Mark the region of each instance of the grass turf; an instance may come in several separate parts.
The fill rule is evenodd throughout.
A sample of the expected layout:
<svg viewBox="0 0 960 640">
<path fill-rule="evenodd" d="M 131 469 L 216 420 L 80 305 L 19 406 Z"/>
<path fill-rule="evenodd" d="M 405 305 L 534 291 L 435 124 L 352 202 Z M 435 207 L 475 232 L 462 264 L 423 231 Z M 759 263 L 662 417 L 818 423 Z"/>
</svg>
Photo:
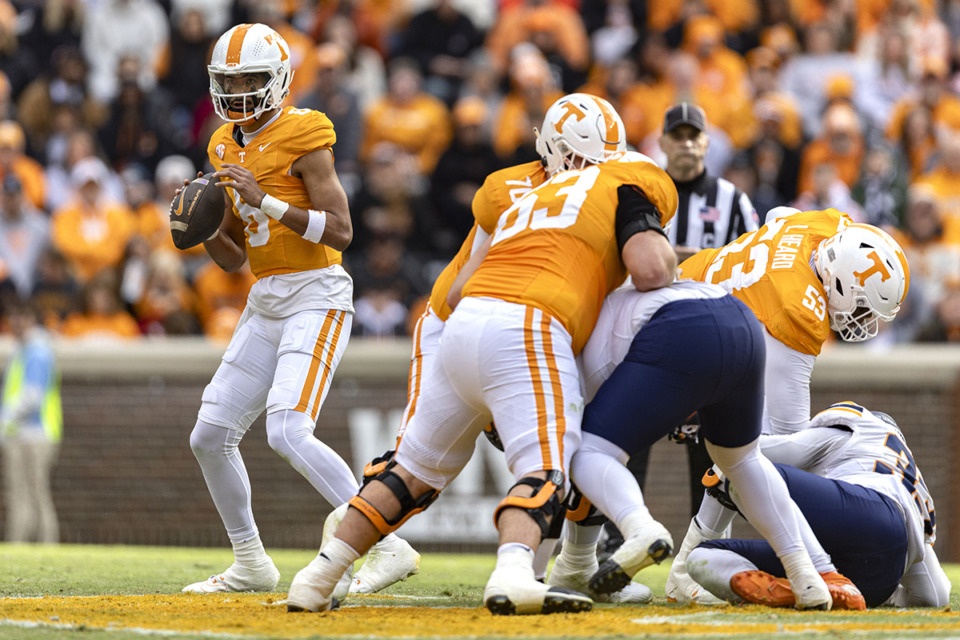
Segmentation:
<svg viewBox="0 0 960 640">
<path fill-rule="evenodd" d="M 949 612 L 881 610 L 864 614 L 795 612 L 754 607 L 715 609 L 668 604 L 661 594 L 650 607 L 598 605 L 592 613 L 575 616 L 531 616 L 506 619 L 491 617 L 481 605 L 482 588 L 495 562 L 492 555 L 428 554 L 423 557 L 420 575 L 383 591 L 388 596 L 359 598 L 341 612 L 303 617 L 277 615 L 281 607 L 272 607 L 265 622 L 238 623 L 245 611 L 264 612 L 266 603 L 284 597 L 218 595 L 189 600 L 178 594 L 182 586 L 227 568 L 233 557 L 228 549 L 72 545 L 68 546 L 0 545 L 0 598 L 34 598 L 36 614 L 22 615 L 22 601 L 0 600 L 0 640 L 62 640 L 81 634 L 85 640 L 131 640 L 149 633 L 181 640 L 212 637 L 279 638 L 322 637 L 393 637 L 402 630 L 409 637 L 601 637 L 688 638 L 713 637 L 773 640 L 786 632 L 796 639 L 862 637 L 871 639 L 960 637 L 960 616 Z M 283 576 L 277 591 L 285 593 L 294 574 L 312 558 L 316 551 L 274 550 L 270 552 Z M 147 604 L 160 606 L 161 624 L 134 631 L 140 618 L 123 615 Z M 647 568 L 637 577 L 659 594 L 663 593 L 668 565 Z M 960 565 L 949 565 L 947 571 L 955 585 L 960 585 Z M 104 624 L 97 615 L 114 610 L 116 621 Z M 960 592 L 951 594 L 951 609 L 960 610 Z M 187 610 L 197 605 L 203 609 L 194 623 Z M 112 597 L 77 600 L 75 596 L 121 596 L 129 599 Z M 458 632 L 460 622 L 472 623 Z M 89 609 L 89 622 L 82 614 Z M 438 628 L 428 625 L 435 618 Z M 384 625 L 371 624 L 382 618 Z"/>
</svg>

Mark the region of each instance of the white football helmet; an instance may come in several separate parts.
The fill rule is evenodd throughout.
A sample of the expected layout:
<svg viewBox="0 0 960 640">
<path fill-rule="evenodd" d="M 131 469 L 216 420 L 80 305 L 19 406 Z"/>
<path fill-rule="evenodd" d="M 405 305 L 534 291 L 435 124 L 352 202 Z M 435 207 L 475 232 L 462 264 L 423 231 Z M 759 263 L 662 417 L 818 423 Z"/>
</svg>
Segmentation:
<svg viewBox="0 0 960 640">
<path fill-rule="evenodd" d="M 839 333 L 842 340 L 849 342 L 860 342 L 874 337 L 878 333 L 879 320 L 892 321 L 909 289 L 909 269 L 905 255 L 895 240 L 879 228 L 865 224 L 852 224 L 835 235 L 822 241 L 817 248 L 815 265 L 826 292 L 831 329 Z"/>
<path fill-rule="evenodd" d="M 240 124 L 252 122 L 265 112 L 279 107 L 288 94 L 293 74 L 291 66 L 290 50 L 284 39 L 273 29 L 263 24 L 239 24 L 230 29 L 219 38 L 214 48 L 208 70 L 210 78 L 210 92 L 216 113 L 226 121 Z M 224 88 L 225 75 L 266 73 L 269 77 L 264 87 L 256 91 L 243 93 L 227 93 Z"/>
<path fill-rule="evenodd" d="M 622 120 L 610 103 L 600 97 L 574 92 L 559 99 L 546 111 L 542 131 L 534 129 L 536 136 L 536 148 L 543 161 L 549 176 L 565 170 L 582 168 L 586 162 L 601 163 L 626 150 L 625 128 Z"/>
</svg>

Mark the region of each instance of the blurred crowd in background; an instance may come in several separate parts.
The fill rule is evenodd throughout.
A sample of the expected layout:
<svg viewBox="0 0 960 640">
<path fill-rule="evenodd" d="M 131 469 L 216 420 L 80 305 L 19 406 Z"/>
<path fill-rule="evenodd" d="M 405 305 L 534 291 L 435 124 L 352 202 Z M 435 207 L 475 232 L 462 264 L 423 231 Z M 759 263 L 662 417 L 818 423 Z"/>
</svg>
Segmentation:
<svg viewBox="0 0 960 640">
<path fill-rule="evenodd" d="M 166 0 L 0 0 L 0 301 L 16 296 L 34 303 L 48 328 L 66 338 L 137 339 L 147 336 L 202 335 L 225 341 L 233 330 L 254 277 L 247 271 L 224 274 L 199 247 L 182 253 L 173 247 L 168 228 L 168 205 L 181 182 L 209 169 L 205 144 L 220 122 L 209 100 L 206 64 L 215 39 L 237 22 L 262 22 L 276 29 L 290 45 L 295 75 L 287 105 L 321 110 L 334 122 L 336 168 L 349 196 L 355 236 L 343 259 L 355 282 L 355 337 L 407 336 L 433 282 L 472 226 L 471 197 L 490 171 L 536 158 L 533 133 L 548 106 L 563 93 L 581 91 L 603 96 L 619 109 L 630 145 L 662 162 L 658 143 L 665 109 L 684 99 L 704 107 L 710 124 L 709 172 L 727 177 L 750 196 L 760 217 L 779 204 L 810 210 L 834 207 L 892 232 L 908 253 L 912 279 L 906 306 L 885 332 L 886 342 L 960 341 L 960 0 Z"/>
</svg>

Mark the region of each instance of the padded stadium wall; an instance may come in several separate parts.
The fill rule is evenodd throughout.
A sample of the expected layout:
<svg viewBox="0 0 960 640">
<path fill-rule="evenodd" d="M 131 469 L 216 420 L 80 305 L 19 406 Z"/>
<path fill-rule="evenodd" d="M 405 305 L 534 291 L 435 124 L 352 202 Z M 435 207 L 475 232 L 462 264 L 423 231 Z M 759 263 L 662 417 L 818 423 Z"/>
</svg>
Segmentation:
<svg viewBox="0 0 960 640">
<path fill-rule="evenodd" d="M 223 348 L 199 339 L 167 340 L 118 345 L 64 343 L 57 346 L 63 375 L 64 437 L 52 482 L 64 543 L 228 546 L 227 538 L 188 444 L 203 388 L 217 367 Z M 882 350 L 866 346 L 830 345 L 815 367 L 812 403 L 815 412 L 838 400 L 852 400 L 891 414 L 899 423 L 936 502 L 938 554 L 946 561 L 960 562 L 960 484 L 952 482 L 951 469 L 960 451 L 960 346 L 898 347 Z M 365 462 L 391 447 L 406 398 L 410 342 L 353 340 L 348 347 L 320 417 L 315 435 L 338 451 L 358 473 Z M 500 454 L 481 437 L 473 460 L 433 506 L 404 526 L 402 534 L 423 550 L 472 551 L 494 549 L 496 537 L 491 514 L 512 481 Z M 240 446 L 253 486 L 253 509 L 267 548 L 314 548 L 319 544 L 323 520 L 330 508 L 308 483 L 268 448 L 261 415 Z M 663 440 L 655 446 L 645 492 L 651 512 L 667 526 L 679 542 L 690 519 L 684 447 Z M 0 340 L 0 362 L 6 363 L 13 345 Z M 751 536 L 750 527 L 738 521 L 735 533 Z M 0 531 L 6 515 L 0 490 Z"/>
</svg>

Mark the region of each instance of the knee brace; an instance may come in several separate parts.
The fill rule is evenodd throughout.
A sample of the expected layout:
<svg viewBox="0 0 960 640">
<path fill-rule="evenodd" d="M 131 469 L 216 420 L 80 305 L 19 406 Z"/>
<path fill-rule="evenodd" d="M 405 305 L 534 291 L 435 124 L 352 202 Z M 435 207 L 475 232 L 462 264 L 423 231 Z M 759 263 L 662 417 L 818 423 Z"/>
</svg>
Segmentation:
<svg viewBox="0 0 960 640">
<path fill-rule="evenodd" d="M 566 519 L 580 526 L 597 526 L 605 524 L 609 519 L 601 512 L 573 485 L 571 492 L 566 505 Z"/>
<path fill-rule="evenodd" d="M 396 448 L 386 452 L 380 456 L 375 458 L 370 462 L 366 464 L 363 470 L 363 475 L 361 483 L 361 488 L 365 486 L 373 480 L 390 466 L 396 453 Z"/>
<path fill-rule="evenodd" d="M 494 524 L 499 529 L 498 522 L 500 515 L 505 509 L 516 508 L 526 511 L 540 527 L 542 540 L 551 532 L 551 520 L 562 520 L 561 516 L 565 508 L 560 497 L 565 478 L 563 472 L 558 470 L 548 470 L 546 479 L 527 477 L 521 479 L 510 489 L 522 485 L 531 487 L 533 491 L 531 497 L 507 496 L 498 506 L 494 515 Z"/>
<path fill-rule="evenodd" d="M 364 483 L 375 480 L 381 482 L 394 494 L 400 504 L 400 511 L 392 520 L 388 520 L 378 509 L 359 494 L 350 499 L 349 505 L 362 513 L 377 529 L 384 536 L 395 531 L 414 515 L 423 511 L 431 505 L 441 493 L 439 491 L 431 489 L 414 500 L 405 483 L 391 468 L 397 464 L 394 460 L 388 460 L 384 469 Z"/>
</svg>

